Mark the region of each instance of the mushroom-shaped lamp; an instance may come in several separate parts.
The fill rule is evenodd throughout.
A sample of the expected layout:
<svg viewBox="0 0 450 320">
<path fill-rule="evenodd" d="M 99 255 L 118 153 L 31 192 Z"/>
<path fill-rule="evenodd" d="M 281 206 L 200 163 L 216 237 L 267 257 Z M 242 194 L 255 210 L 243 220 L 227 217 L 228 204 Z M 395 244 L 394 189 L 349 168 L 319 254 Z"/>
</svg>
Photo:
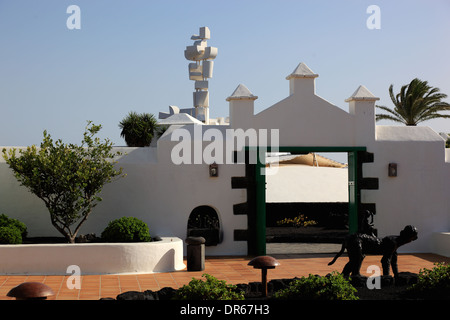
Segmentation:
<svg viewBox="0 0 450 320">
<path fill-rule="evenodd" d="M 53 290 L 45 284 L 38 282 L 25 282 L 11 289 L 7 294 L 7 296 L 16 298 L 16 300 L 28 300 L 33 299 L 44 300 L 48 298 L 49 296 L 53 296 L 54 294 Z"/>
<path fill-rule="evenodd" d="M 263 292 L 263 296 L 267 296 L 267 269 L 274 269 L 277 265 L 278 267 L 279 263 L 275 258 L 268 256 L 258 256 L 250 261 L 247 265 L 252 266 L 256 269 L 261 269 L 262 271 L 262 280 Z"/>
</svg>

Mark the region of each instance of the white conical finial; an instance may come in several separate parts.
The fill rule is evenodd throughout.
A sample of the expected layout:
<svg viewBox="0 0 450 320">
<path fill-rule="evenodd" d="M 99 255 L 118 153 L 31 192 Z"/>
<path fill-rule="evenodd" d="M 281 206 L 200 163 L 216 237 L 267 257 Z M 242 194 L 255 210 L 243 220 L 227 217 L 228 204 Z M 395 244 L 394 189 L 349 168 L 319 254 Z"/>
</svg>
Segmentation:
<svg viewBox="0 0 450 320">
<path fill-rule="evenodd" d="M 227 98 L 226 101 L 235 100 L 255 100 L 259 97 L 253 95 L 250 91 L 245 85 L 241 84 L 239 84 L 232 94 L 232 95 Z"/>
<path fill-rule="evenodd" d="M 315 80 L 318 76 L 318 74 L 314 73 L 305 63 L 301 62 L 297 66 L 291 74 L 286 77 L 287 80 L 289 80 L 289 89 L 290 95 L 297 94 L 302 95 L 315 94 Z"/>
<path fill-rule="evenodd" d="M 349 98 L 344 101 L 347 102 L 355 100 L 357 101 L 359 100 L 370 101 L 374 101 L 379 100 L 379 98 L 373 95 L 365 86 L 361 85 L 357 88 L 357 89 Z"/>
<path fill-rule="evenodd" d="M 305 63 L 301 62 L 294 70 L 291 74 L 286 77 L 287 80 L 289 80 L 293 78 L 314 78 L 318 77 L 318 74 L 315 74 Z"/>
</svg>

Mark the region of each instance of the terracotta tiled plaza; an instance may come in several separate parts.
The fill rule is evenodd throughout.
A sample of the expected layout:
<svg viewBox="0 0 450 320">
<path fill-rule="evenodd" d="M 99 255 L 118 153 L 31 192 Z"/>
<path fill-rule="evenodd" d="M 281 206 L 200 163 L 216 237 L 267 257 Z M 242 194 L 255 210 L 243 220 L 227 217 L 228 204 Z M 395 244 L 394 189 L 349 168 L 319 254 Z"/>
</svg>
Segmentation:
<svg viewBox="0 0 450 320">
<path fill-rule="evenodd" d="M 226 280 L 229 284 L 247 283 L 261 280 L 261 271 L 246 265 L 253 257 L 241 256 L 243 257 L 206 257 L 205 270 L 198 272 L 189 272 L 185 269 L 181 271 L 163 273 L 147 274 L 105 275 L 81 275 L 81 289 L 68 289 L 67 282 L 70 275 L 50 276 L 0 275 L 0 299 L 5 300 L 13 299 L 6 295 L 12 288 L 24 282 L 38 281 L 44 283 L 52 288 L 55 293 L 54 300 L 97 300 L 101 298 L 115 298 L 118 294 L 128 291 L 140 291 L 151 290 L 156 291 L 164 287 L 178 288 L 188 283 L 193 278 L 201 278 L 203 273 L 207 273 L 221 280 Z M 281 255 L 270 255 L 274 257 L 281 263 L 277 268 L 268 271 L 268 280 L 306 276 L 313 274 L 325 275 L 333 271 L 342 271 L 344 264 L 349 260 L 344 255 L 332 266 L 327 265 L 333 255 L 325 254 L 308 255 L 304 254 L 279 254 Z M 435 262 L 450 262 L 450 258 L 425 253 L 423 254 L 400 254 L 398 261 L 400 272 L 412 272 L 417 273 L 423 268 L 432 268 Z M 369 256 L 364 260 L 361 270 L 363 275 L 367 267 L 374 264 L 380 266 L 380 256 Z"/>
</svg>

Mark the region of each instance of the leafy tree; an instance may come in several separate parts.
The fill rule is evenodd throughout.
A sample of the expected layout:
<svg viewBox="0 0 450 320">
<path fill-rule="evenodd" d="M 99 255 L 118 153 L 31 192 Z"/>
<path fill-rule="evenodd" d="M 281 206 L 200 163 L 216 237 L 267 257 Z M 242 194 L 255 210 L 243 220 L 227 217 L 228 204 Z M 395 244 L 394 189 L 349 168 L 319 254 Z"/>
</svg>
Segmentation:
<svg viewBox="0 0 450 320">
<path fill-rule="evenodd" d="M 119 124 L 119 128 L 122 130 L 120 135 L 126 140 L 127 146 L 132 147 L 146 147 L 150 145 L 153 138 L 158 132 L 158 126 L 156 118 L 152 114 L 146 113 L 139 114 L 135 112 L 130 112 Z"/>
<path fill-rule="evenodd" d="M 446 141 L 446 148 L 450 148 L 450 134 L 449 137 Z"/>
<path fill-rule="evenodd" d="M 81 145 L 65 144 L 60 140 L 54 142 L 48 133 L 44 130 L 44 139 L 39 148 L 33 145 L 25 150 L 20 150 L 18 157 L 14 148 L 8 152 L 3 148 L 3 156 L 19 182 L 38 197 L 43 200 L 50 214 L 51 223 L 60 233 L 64 235 L 68 242 L 73 243 L 82 224 L 87 220 L 93 209 L 102 199 L 98 195 L 106 183 L 112 182 L 114 178 L 122 175 L 122 168 L 115 170 L 115 161 L 110 160 L 121 153 L 112 151 L 112 143 L 107 139 L 103 142 L 95 136 L 102 127 L 88 122 Z"/>
<path fill-rule="evenodd" d="M 439 88 L 429 86 L 427 81 L 423 81 L 415 78 L 407 85 L 402 86 L 399 93 L 395 95 L 393 91 L 393 84 L 389 88 L 390 97 L 395 107 L 393 109 L 383 106 L 378 106 L 376 107 L 388 112 L 388 114 L 376 114 L 376 120 L 378 121 L 384 119 L 402 123 L 408 126 L 415 126 L 421 122 L 437 118 L 450 118 L 450 115 L 439 113 L 443 111 L 450 111 L 450 104 L 449 104 L 441 100 L 446 99 L 447 95 L 439 92 Z"/>
</svg>

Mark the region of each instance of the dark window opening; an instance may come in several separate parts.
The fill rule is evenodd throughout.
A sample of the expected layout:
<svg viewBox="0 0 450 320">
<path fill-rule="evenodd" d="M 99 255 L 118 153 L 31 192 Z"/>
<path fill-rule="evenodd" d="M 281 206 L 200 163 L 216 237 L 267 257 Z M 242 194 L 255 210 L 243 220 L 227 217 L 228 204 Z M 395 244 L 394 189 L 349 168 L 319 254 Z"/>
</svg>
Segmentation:
<svg viewBox="0 0 450 320">
<path fill-rule="evenodd" d="M 205 244 L 207 246 L 215 246 L 221 242 L 220 235 L 220 224 L 218 215 L 215 209 L 209 206 L 199 206 L 194 209 L 191 213 L 188 220 L 187 229 L 187 237 L 204 237 L 206 241 Z"/>
</svg>

